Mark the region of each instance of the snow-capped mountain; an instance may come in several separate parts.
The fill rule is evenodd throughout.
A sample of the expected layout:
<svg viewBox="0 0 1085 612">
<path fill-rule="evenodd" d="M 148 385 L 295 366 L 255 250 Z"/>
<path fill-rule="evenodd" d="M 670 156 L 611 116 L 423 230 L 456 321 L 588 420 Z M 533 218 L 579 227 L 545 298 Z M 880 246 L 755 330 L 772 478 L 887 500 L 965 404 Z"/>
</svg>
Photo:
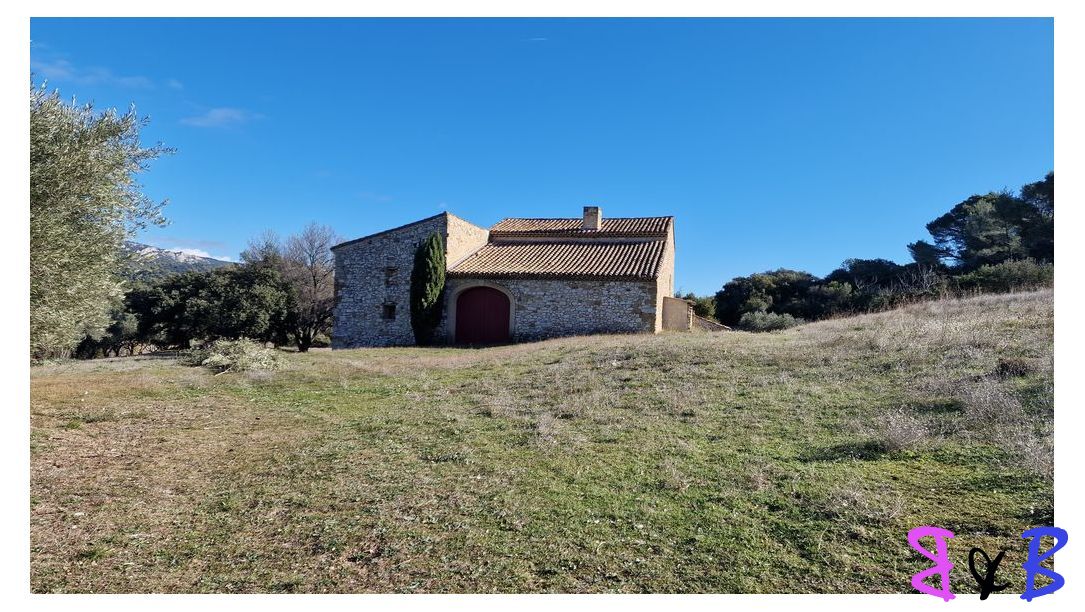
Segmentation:
<svg viewBox="0 0 1085 612">
<path fill-rule="evenodd" d="M 177 250 L 170 250 L 131 241 L 127 241 L 125 245 L 126 263 L 126 276 L 133 279 L 146 280 L 163 277 L 172 274 L 191 271 L 206 271 L 233 264 L 231 262 L 197 255 Z"/>
</svg>

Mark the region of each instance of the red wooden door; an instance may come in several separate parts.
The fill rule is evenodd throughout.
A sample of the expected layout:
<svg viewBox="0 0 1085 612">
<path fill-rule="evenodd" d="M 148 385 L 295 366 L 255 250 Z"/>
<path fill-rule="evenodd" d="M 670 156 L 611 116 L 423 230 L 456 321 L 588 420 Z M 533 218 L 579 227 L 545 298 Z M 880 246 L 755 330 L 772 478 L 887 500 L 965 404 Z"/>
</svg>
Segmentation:
<svg viewBox="0 0 1085 612">
<path fill-rule="evenodd" d="M 456 302 L 455 342 L 461 344 L 496 344 L 510 342 L 510 303 L 508 297 L 500 291 L 489 287 L 474 287 L 460 293 Z"/>
</svg>

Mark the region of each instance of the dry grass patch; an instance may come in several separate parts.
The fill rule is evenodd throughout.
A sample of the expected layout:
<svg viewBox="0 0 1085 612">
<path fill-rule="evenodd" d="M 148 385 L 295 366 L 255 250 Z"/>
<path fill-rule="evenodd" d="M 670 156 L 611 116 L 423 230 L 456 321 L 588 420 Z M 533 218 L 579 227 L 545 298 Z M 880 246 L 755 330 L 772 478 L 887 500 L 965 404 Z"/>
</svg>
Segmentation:
<svg viewBox="0 0 1085 612">
<path fill-rule="evenodd" d="M 919 523 L 954 528 L 965 543 L 994 550 L 1012 535 L 1051 516 L 1052 315 L 1050 291 L 915 305 L 896 311 L 811 324 L 772 334 L 727 333 L 573 338 L 487 349 L 380 349 L 287 354 L 283 368 L 270 375 L 232 372 L 222 376 L 162 359 L 137 358 L 47 365 L 31 371 L 31 584 L 35 592 L 903 592 L 920 565 L 902 535 Z"/>
</svg>

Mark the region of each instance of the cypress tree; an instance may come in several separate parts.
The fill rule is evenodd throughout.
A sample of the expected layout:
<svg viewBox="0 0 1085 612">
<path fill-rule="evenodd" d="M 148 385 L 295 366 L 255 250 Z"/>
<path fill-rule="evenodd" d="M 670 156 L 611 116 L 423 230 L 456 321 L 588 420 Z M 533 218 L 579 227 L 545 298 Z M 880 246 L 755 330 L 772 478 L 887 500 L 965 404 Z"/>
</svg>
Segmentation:
<svg viewBox="0 0 1085 612">
<path fill-rule="evenodd" d="M 432 343 L 435 330 L 441 319 L 443 303 L 443 293 L 445 282 L 445 260 L 444 243 L 440 234 L 433 233 L 421 243 L 416 251 L 411 276 L 410 306 L 411 324 L 417 344 L 428 345 Z"/>
</svg>

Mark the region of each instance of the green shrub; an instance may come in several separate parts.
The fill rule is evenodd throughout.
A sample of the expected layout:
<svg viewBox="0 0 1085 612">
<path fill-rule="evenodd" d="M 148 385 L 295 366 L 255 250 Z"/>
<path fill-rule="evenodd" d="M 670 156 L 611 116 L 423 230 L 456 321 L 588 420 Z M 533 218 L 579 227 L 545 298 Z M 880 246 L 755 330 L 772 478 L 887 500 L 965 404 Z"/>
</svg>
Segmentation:
<svg viewBox="0 0 1085 612">
<path fill-rule="evenodd" d="M 806 272 L 784 269 L 780 269 L 743 277 L 736 277 L 726 284 L 715 296 L 715 317 L 719 322 L 730 326 L 741 325 L 740 321 L 743 313 L 772 310 L 777 313 L 787 313 L 793 316 L 808 316 L 806 309 L 806 297 L 811 286 L 820 281 L 817 277 Z"/>
<path fill-rule="evenodd" d="M 217 340 L 205 347 L 188 350 L 182 357 L 182 361 L 189 365 L 207 367 L 220 373 L 254 370 L 272 370 L 281 366 L 282 358 L 276 350 L 266 348 L 263 344 L 243 338 L 236 340 Z"/>
<path fill-rule="evenodd" d="M 1032 259 L 1009 260 L 995 265 L 984 265 L 972 272 L 957 277 L 958 286 L 963 290 L 971 290 L 985 292 L 1007 292 L 1017 290 L 1029 290 L 1053 286 L 1054 276 L 1054 263 L 1039 263 Z"/>
<path fill-rule="evenodd" d="M 803 319 L 794 317 L 789 314 L 783 314 L 760 311 L 745 312 L 741 317 L 738 326 L 739 328 L 747 331 L 762 332 L 780 330 L 796 326 L 805 323 Z"/>
<path fill-rule="evenodd" d="M 715 314 L 716 304 L 714 295 L 704 296 L 698 296 L 691 292 L 684 295 L 676 295 L 678 298 L 683 299 L 692 304 L 695 315 L 706 319 L 715 320 Z"/>
</svg>

